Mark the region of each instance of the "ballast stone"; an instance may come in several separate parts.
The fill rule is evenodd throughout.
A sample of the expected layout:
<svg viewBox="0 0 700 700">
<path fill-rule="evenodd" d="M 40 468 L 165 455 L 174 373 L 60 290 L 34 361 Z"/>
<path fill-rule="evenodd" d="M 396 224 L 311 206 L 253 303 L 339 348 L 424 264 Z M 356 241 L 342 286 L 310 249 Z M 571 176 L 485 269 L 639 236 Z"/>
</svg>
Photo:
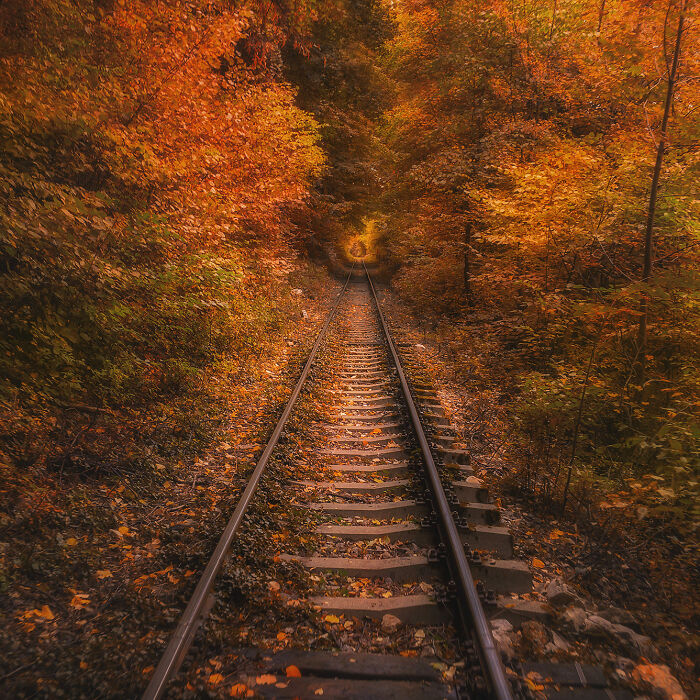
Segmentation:
<svg viewBox="0 0 700 700">
<path fill-rule="evenodd" d="M 556 607 L 569 605 L 573 603 L 581 603 L 580 598 L 574 593 L 572 589 L 568 586 L 560 579 L 555 578 L 548 583 L 545 593 L 546 597 L 549 604 Z"/>
</svg>

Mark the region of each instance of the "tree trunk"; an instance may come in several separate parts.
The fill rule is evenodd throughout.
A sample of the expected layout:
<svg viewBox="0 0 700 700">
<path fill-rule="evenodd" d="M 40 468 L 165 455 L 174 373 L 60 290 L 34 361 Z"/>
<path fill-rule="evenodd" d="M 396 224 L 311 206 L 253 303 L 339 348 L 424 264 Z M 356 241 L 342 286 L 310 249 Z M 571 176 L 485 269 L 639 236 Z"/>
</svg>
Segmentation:
<svg viewBox="0 0 700 700">
<path fill-rule="evenodd" d="M 597 34 L 600 34 L 603 20 L 605 11 L 606 0 L 601 0 L 599 8 L 598 20 L 597 29 Z"/>
<path fill-rule="evenodd" d="M 669 71 L 665 103 L 660 135 L 651 185 L 647 221 L 646 226 L 642 280 L 647 286 L 651 279 L 653 266 L 653 231 L 660 176 L 667 138 L 668 125 L 673 99 L 679 61 L 687 0 L 681 0 L 675 46 L 672 63 Z M 646 360 L 647 329 L 649 312 L 649 291 L 647 287 L 642 293 L 638 334 L 637 352 L 639 364 L 639 385 L 643 384 Z"/>
<path fill-rule="evenodd" d="M 463 279 L 464 279 L 464 292 L 467 303 L 470 307 L 472 302 L 471 293 L 470 266 L 470 249 L 471 231 L 472 225 L 471 221 L 467 221 L 465 227 L 464 254 Z"/>
<path fill-rule="evenodd" d="M 567 477 L 565 483 L 562 495 L 561 513 L 564 513 L 566 509 L 570 484 L 576 455 L 578 440 L 583 413 L 584 403 L 596 352 L 597 347 L 605 323 L 601 323 L 599 330 L 594 342 L 581 392 L 576 420 L 573 433 L 572 446 L 567 473 Z"/>
</svg>

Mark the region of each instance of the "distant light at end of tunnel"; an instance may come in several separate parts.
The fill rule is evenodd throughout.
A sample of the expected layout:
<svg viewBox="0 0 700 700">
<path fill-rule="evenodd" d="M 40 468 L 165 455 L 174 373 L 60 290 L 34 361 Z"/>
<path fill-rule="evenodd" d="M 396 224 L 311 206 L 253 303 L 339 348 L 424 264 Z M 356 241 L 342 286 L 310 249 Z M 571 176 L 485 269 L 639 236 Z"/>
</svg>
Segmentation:
<svg viewBox="0 0 700 700">
<path fill-rule="evenodd" d="M 355 240 L 352 244 L 349 250 L 350 255 L 356 258 L 364 258 L 368 252 L 367 247 L 363 241 L 359 240 Z"/>
</svg>

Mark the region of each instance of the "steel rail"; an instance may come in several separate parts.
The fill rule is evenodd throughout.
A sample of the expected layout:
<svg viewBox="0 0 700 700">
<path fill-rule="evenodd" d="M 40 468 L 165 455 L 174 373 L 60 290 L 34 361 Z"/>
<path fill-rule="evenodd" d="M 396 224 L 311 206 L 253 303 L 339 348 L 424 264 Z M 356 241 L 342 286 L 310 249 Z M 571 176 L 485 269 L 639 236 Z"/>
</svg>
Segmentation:
<svg viewBox="0 0 700 700">
<path fill-rule="evenodd" d="M 429 481 L 442 530 L 451 559 L 453 574 L 456 578 L 457 587 L 462 596 L 470 617 L 471 628 L 482 663 L 491 697 L 497 700 L 513 700 L 513 694 L 494 641 L 490 626 L 483 609 L 458 530 L 455 522 L 426 436 L 404 372 L 387 323 L 381 308 L 376 291 L 367 267 L 363 264 L 383 332 L 399 378 L 403 395 L 410 415 L 412 425 L 424 459 L 425 470 Z"/>
<path fill-rule="evenodd" d="M 343 286 L 326 318 L 306 361 L 303 370 L 267 444 L 255 467 L 230 519 L 227 524 L 184 612 L 165 650 L 143 695 L 141 700 L 157 700 L 162 697 L 170 680 L 177 672 L 191 645 L 198 628 L 207 615 L 214 603 L 212 591 L 216 579 L 227 557 L 228 552 L 273 451 L 277 444 L 291 412 L 308 377 L 310 370 L 351 279 L 355 267 L 354 264 Z"/>
</svg>

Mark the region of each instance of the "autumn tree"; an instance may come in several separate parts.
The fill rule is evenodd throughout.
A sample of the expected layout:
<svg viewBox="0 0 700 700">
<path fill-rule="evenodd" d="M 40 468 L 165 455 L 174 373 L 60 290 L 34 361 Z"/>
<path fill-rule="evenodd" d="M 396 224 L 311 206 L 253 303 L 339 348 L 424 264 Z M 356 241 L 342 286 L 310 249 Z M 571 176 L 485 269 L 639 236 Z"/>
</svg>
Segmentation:
<svg viewBox="0 0 700 700">
<path fill-rule="evenodd" d="M 37 0 L 28 3 L 12 0 L 1 5 L 0 109 L 2 226 L 0 253 L 0 400 L 10 439 L 19 451 L 36 425 L 51 426 L 51 417 L 33 424 L 41 411 L 60 412 L 65 405 L 119 406 L 151 401 L 185 386 L 222 352 L 241 353 L 274 314 L 270 301 L 251 301 L 266 288 L 260 259 L 305 235 L 293 222 L 308 205 L 309 189 L 324 167 L 315 120 L 295 105 L 295 90 L 283 79 L 281 48 L 292 43 L 301 53 L 314 10 L 305 3 L 238 3 L 198 0 L 176 3 Z"/>
<path fill-rule="evenodd" d="M 685 475 L 694 469 L 686 460 L 698 435 L 691 408 L 700 373 L 691 359 L 698 351 L 696 242 L 699 214 L 692 195 L 698 172 L 697 127 L 698 71 L 697 24 L 680 18 L 690 16 L 689 5 L 671 2 L 629 3 L 569 0 L 540 4 L 523 1 L 486 3 L 455 0 L 407 0 L 393 4 L 397 32 L 385 54 L 385 65 L 396 82 L 396 98 L 382 131 L 393 179 L 384 201 L 384 226 L 396 272 L 394 282 L 408 303 L 459 319 L 484 310 L 503 319 L 501 338 L 505 352 L 517 357 L 522 403 L 515 408 L 531 434 L 534 424 L 558 425 L 564 455 L 579 424 L 578 450 L 581 460 L 598 449 L 597 463 L 620 474 L 636 464 L 672 472 L 681 459 Z M 644 403 L 638 393 L 636 367 L 641 344 L 646 365 Z M 655 274 L 643 243 L 653 221 Z M 649 181 L 664 182 L 653 211 L 649 204 Z M 674 67 L 676 47 L 687 47 Z M 468 281 L 473 311 L 464 295 Z M 649 172 L 656 153 L 658 173 Z M 468 253 L 468 278 L 462 263 Z M 594 365 L 587 369 L 597 343 Z M 639 297 L 646 299 L 640 316 Z"/>
</svg>

